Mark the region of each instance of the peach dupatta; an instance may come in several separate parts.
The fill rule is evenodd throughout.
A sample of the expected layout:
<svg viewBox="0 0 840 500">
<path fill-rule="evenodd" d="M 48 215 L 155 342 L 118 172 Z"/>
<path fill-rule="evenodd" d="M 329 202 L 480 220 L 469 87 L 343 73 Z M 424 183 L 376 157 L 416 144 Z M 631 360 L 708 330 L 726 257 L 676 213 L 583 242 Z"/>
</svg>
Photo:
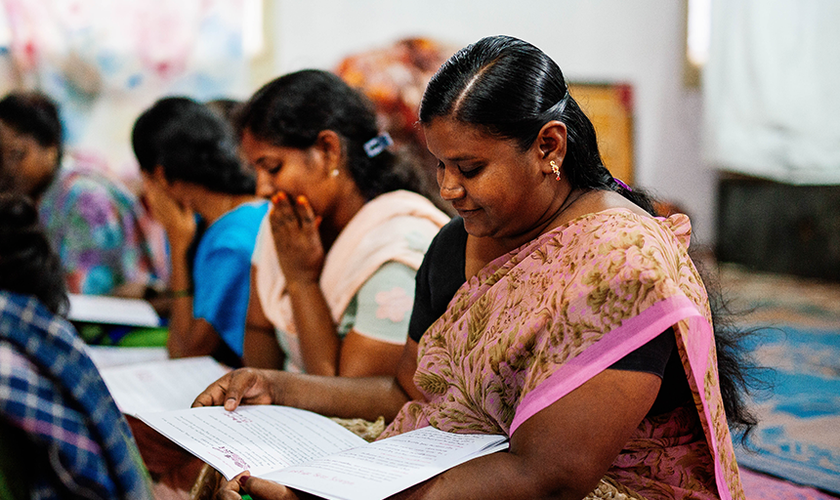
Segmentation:
<svg viewBox="0 0 840 500">
<path fill-rule="evenodd" d="M 366 203 L 343 230 L 327 254 L 320 280 L 320 284 L 334 321 L 338 323 L 348 305 L 359 289 L 380 266 L 391 261 L 404 264 L 416 270 L 421 263 L 430 242 L 444 224 L 449 221 L 449 217 L 433 205 L 427 198 L 415 193 L 401 190 L 383 194 Z M 285 290 L 285 281 L 279 263 L 267 216 L 261 226 L 252 262 L 256 267 L 256 290 L 266 316 L 285 336 L 285 346 L 287 350 L 287 368 L 291 371 L 304 371 L 290 300 Z"/>
</svg>

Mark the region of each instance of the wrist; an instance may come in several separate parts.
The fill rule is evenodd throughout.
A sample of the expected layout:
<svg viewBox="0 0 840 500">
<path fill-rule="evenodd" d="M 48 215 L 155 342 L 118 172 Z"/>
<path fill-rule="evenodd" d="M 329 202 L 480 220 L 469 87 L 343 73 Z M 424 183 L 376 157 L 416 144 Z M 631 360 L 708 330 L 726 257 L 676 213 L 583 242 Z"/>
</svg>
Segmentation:
<svg viewBox="0 0 840 500">
<path fill-rule="evenodd" d="M 190 288 L 183 288 L 185 289 L 169 290 L 165 295 L 170 298 L 176 298 L 191 297 L 194 295 L 194 291 Z"/>
<path fill-rule="evenodd" d="M 317 279 L 304 279 L 299 279 L 289 280 L 287 279 L 285 287 L 288 292 L 292 294 L 297 293 L 309 291 L 316 289 L 320 292 L 320 287 L 319 283 Z"/>
</svg>

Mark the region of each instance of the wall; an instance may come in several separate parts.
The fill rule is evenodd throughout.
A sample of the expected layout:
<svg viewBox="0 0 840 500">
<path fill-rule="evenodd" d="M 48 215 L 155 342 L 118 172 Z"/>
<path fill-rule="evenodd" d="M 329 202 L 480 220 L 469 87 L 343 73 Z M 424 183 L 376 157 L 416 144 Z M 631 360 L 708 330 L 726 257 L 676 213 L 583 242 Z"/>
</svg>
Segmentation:
<svg viewBox="0 0 840 500">
<path fill-rule="evenodd" d="M 470 1 L 466 0 L 307 0 L 277 0 L 270 11 L 277 29 L 271 33 L 277 74 L 308 67 L 330 68 L 346 54 L 380 46 L 402 37 L 414 35 L 429 36 L 461 47 L 486 35 L 505 33 L 530 41 L 554 57 L 570 80 L 632 83 L 635 93 L 636 183 L 659 197 L 678 203 L 693 217 L 695 241 L 707 244 L 714 243 L 714 198 L 716 179 L 714 171 L 703 163 L 701 156 L 701 97 L 698 90 L 685 88 L 682 83 L 684 23 L 684 2 L 672 0 L 521 0 L 514 2 L 503 0 Z"/>
</svg>

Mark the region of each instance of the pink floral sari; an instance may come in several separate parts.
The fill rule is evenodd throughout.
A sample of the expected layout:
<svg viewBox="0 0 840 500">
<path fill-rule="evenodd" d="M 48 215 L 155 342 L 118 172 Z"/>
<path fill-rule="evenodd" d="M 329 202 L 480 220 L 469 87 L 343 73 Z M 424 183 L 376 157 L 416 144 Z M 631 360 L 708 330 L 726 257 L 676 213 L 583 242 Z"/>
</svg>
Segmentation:
<svg viewBox="0 0 840 500">
<path fill-rule="evenodd" d="M 687 216 L 679 215 L 666 219 L 640 217 L 620 208 L 578 218 L 493 261 L 458 290 L 444 315 L 424 334 L 419 347 L 419 363 L 414 379 L 427 401 L 407 403 L 382 437 L 429 425 L 448 431 L 513 434 L 524 421 L 672 326 L 695 404 L 643 421 L 608 472 L 605 481 L 648 498 L 744 498 L 719 389 L 715 346 L 706 291 L 687 252 L 690 228 Z"/>
</svg>

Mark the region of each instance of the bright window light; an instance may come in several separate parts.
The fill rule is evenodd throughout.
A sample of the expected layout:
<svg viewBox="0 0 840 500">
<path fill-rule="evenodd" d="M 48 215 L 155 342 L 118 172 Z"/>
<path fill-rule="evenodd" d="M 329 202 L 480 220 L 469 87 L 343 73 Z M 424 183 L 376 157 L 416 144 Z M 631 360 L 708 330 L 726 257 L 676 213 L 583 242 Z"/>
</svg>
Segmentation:
<svg viewBox="0 0 840 500">
<path fill-rule="evenodd" d="M 687 51 L 688 60 L 694 65 L 701 68 L 708 61 L 710 45 L 711 17 L 711 0 L 688 0 Z"/>
</svg>

